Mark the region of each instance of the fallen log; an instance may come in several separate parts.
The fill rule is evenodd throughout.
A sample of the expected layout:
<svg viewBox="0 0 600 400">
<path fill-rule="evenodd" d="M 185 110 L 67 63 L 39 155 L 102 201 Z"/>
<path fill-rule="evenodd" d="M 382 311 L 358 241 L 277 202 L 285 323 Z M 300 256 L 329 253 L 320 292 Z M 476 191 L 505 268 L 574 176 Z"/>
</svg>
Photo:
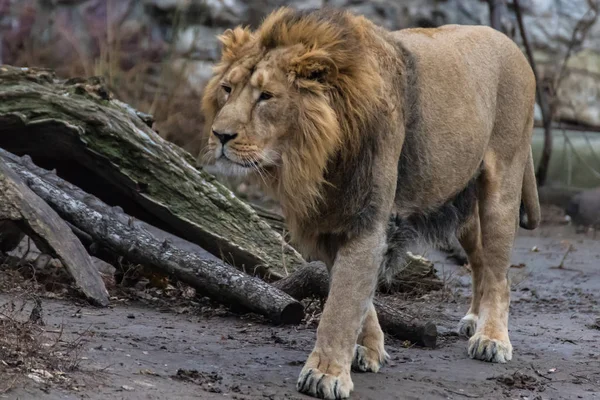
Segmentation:
<svg viewBox="0 0 600 400">
<path fill-rule="evenodd" d="M 303 307 L 297 300 L 260 279 L 246 274 L 218 260 L 205 257 L 199 254 L 181 249 L 174 245 L 168 240 L 158 240 L 149 232 L 131 223 L 122 221 L 115 215 L 114 209 L 89 195 L 87 201 L 93 203 L 94 207 L 89 206 L 77 197 L 83 197 L 83 192 L 50 173 L 40 173 L 40 168 L 29 170 L 27 166 L 32 164 L 27 157 L 21 159 L 0 149 L 0 156 L 27 184 L 33 191 L 56 210 L 61 217 L 86 234 L 95 242 L 125 257 L 131 262 L 153 268 L 193 287 L 200 293 L 226 304 L 242 307 L 267 317 L 277 323 L 299 323 L 304 315 Z M 57 185 L 48 181 L 53 178 Z M 66 192 L 77 193 L 75 197 Z"/>
<path fill-rule="evenodd" d="M 29 156 L 19 157 L 0 148 L 0 157 L 13 167 L 20 166 L 42 178 L 52 185 L 60 188 L 70 196 L 82 202 L 92 209 L 101 213 L 110 215 L 124 224 L 135 227 L 161 241 L 166 241 L 178 248 L 197 254 L 203 258 L 215 261 L 221 260 L 196 244 L 157 228 L 145 222 L 127 215 L 121 207 L 110 207 L 96 197 L 85 192 L 78 187 L 66 181 L 58 176 L 55 171 L 48 171 L 37 166 Z M 112 264 L 117 262 L 118 255 L 98 245 L 90 235 L 66 220 L 67 224 L 92 255 Z M 2 233 L 0 230 L 0 238 Z"/>
<path fill-rule="evenodd" d="M 54 210 L 27 187 L 10 167 L 0 159 L 0 220 L 7 220 L 12 222 L 32 239 L 38 248 L 48 254 L 56 256 L 74 279 L 77 286 L 89 300 L 97 305 L 104 306 L 109 305 L 109 296 L 100 275 L 94 266 L 90 257 L 83 246 L 65 223 Z"/>
<path fill-rule="evenodd" d="M 437 340 L 437 327 L 431 320 L 423 323 L 417 321 L 414 317 L 386 305 L 384 301 L 375 298 L 373 302 L 377 312 L 379 321 L 383 331 L 401 340 L 407 340 L 420 346 L 435 348 Z M 327 298 L 329 287 L 329 274 L 324 264 L 319 262 L 313 262 L 307 264 L 285 278 L 273 283 L 274 286 L 287 293 L 299 300 L 312 296 Z"/>
<path fill-rule="evenodd" d="M 250 207 L 204 171 L 194 168 L 195 160 L 180 148 L 164 140 L 148 126 L 148 116 L 142 115 L 124 103 L 114 100 L 99 78 L 58 81 L 50 71 L 0 66 L 0 147 L 19 155 L 29 154 L 39 165 L 49 169 L 56 168 L 59 175 L 110 204 L 119 204 L 131 215 L 196 244 L 239 268 L 276 279 L 286 275 L 285 265 L 290 272 L 305 263 L 302 257 Z"/>
</svg>

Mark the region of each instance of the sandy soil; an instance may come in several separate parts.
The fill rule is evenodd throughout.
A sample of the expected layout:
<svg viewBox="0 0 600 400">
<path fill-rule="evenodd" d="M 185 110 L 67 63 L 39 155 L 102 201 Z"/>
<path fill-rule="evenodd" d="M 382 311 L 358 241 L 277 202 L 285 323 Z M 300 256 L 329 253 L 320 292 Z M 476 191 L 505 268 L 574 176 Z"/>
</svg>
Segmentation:
<svg viewBox="0 0 600 400">
<path fill-rule="evenodd" d="M 351 399 L 600 399 L 600 329 L 593 324 L 600 315 L 600 240 L 575 234 L 569 226 L 547 226 L 533 233 L 520 232 L 513 255 L 510 331 L 515 353 L 512 363 L 501 365 L 470 360 L 466 353 L 467 340 L 455 336 L 456 324 L 469 307 L 470 279 L 466 268 L 453 265 L 437 252 L 428 254 L 447 283 L 444 291 L 403 303 L 404 307 L 436 322 L 441 333 L 438 349 L 408 348 L 401 341 L 387 340 L 387 348 L 394 360 L 377 374 L 352 374 L 356 389 Z M 97 309 L 76 304 L 72 301 L 43 299 L 46 329 L 57 329 L 64 324 L 65 337 L 84 337 L 83 344 L 78 355 L 82 358 L 79 369 L 69 374 L 70 387 L 40 384 L 26 378 L 0 398 L 25 399 L 309 399 L 295 391 L 296 378 L 315 340 L 315 326 L 274 327 L 247 316 L 206 316 L 199 314 L 179 314 L 170 309 L 163 310 L 132 302 L 117 304 L 112 309 Z M 0 303 L 8 300 L 8 295 L 0 293 Z"/>
</svg>

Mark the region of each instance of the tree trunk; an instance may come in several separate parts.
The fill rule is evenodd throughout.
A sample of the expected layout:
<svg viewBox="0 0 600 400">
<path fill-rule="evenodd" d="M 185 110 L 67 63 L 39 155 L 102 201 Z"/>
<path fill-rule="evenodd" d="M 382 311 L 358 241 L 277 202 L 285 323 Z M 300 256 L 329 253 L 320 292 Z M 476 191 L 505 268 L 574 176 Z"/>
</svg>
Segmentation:
<svg viewBox="0 0 600 400">
<path fill-rule="evenodd" d="M 112 99 L 100 79 L 59 81 L 48 71 L 0 66 L 0 147 L 19 155 L 29 154 L 39 165 L 48 169 L 56 168 L 59 175 L 90 193 L 98 195 L 105 203 L 122 205 L 127 213 L 201 246 L 215 255 L 242 269 L 268 277 L 279 278 L 286 275 L 285 265 L 290 272 L 304 263 L 303 258 L 245 203 L 237 198 L 210 175 L 194 167 L 195 162 L 190 155 L 174 145 L 164 140 L 147 126 L 149 116 L 141 115 L 124 103 Z"/>
</svg>

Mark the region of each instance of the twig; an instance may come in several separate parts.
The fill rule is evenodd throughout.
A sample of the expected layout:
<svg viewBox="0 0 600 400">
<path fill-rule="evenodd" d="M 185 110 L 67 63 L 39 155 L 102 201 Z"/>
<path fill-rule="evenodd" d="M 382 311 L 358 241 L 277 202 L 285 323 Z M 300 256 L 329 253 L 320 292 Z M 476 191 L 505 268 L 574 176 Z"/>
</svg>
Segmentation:
<svg viewBox="0 0 600 400">
<path fill-rule="evenodd" d="M 465 392 L 457 391 L 447 388 L 445 388 L 445 390 L 451 393 L 469 398 L 477 398 L 477 399 L 481 398 L 481 395 L 477 395 L 471 394 Z"/>
<path fill-rule="evenodd" d="M 590 29 L 596 21 L 598 14 L 598 0 L 588 0 L 589 9 L 586 12 L 577 22 L 574 29 L 564 58 L 561 67 L 554 84 L 555 90 L 558 90 L 565 76 L 568 62 L 576 45 L 582 45 Z M 589 18 L 585 19 L 589 14 L 593 15 Z"/>
<path fill-rule="evenodd" d="M 557 269 L 564 269 L 564 262 L 566 258 L 571 251 L 573 247 L 572 244 L 569 244 L 569 246 L 562 259 Z"/>
<path fill-rule="evenodd" d="M 553 379 L 543 374 L 535 368 L 535 367 L 532 362 L 531 366 L 532 370 L 539 376 L 550 381 Z"/>
</svg>

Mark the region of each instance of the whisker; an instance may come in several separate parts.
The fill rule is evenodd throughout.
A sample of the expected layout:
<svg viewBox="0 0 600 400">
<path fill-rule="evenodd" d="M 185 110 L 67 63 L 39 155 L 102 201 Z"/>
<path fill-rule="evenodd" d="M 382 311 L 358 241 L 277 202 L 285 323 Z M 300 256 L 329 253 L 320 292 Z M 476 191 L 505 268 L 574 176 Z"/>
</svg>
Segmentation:
<svg viewBox="0 0 600 400">
<path fill-rule="evenodd" d="M 265 185 L 268 185 L 267 180 L 268 179 L 264 176 L 263 172 L 258 163 L 259 161 L 257 156 L 253 157 L 251 157 L 252 161 L 251 166 L 252 164 L 252 167 L 258 174 Z"/>
</svg>

